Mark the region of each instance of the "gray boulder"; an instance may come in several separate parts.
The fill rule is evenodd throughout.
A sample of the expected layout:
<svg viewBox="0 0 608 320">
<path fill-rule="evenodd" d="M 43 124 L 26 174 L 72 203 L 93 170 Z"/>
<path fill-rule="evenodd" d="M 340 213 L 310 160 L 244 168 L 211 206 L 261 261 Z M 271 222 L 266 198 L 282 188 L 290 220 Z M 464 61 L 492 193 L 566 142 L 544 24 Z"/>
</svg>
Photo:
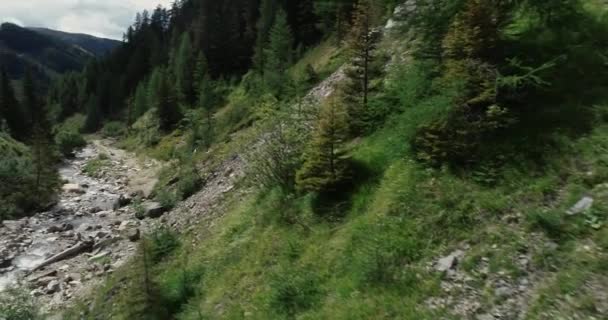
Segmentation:
<svg viewBox="0 0 608 320">
<path fill-rule="evenodd" d="M 147 202 L 143 204 L 144 211 L 144 215 L 145 217 L 154 218 L 158 218 L 162 216 L 166 211 L 166 210 L 160 203 L 156 202 Z"/>
</svg>

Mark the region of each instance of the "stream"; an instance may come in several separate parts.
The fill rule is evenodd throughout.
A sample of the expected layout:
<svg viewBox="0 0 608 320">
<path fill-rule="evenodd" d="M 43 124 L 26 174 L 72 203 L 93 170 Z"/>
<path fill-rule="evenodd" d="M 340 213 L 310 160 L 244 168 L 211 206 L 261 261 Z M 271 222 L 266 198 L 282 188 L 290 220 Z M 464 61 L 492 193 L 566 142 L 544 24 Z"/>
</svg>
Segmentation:
<svg viewBox="0 0 608 320">
<path fill-rule="evenodd" d="M 146 231 L 146 222 L 135 219 L 132 207 L 128 205 L 133 197 L 141 195 L 142 191 L 133 190 L 129 185 L 130 178 L 140 175 L 145 168 L 138 167 L 137 162 L 123 151 L 93 142 L 76 154 L 74 158 L 67 161 L 60 167 L 59 171 L 64 183 L 58 202 L 53 208 L 30 217 L 12 221 L 4 221 L 0 226 L 0 292 L 12 287 L 26 288 L 31 294 L 39 299 L 47 310 L 59 308 L 92 288 L 126 261 L 135 252 L 141 229 Z M 85 165 L 91 160 L 99 157 L 100 153 L 105 153 L 107 166 L 101 169 L 99 177 L 91 177 L 84 173 Z M 53 263 L 39 270 L 34 270 L 48 259 L 83 243 L 91 244 L 88 248 Z"/>
</svg>

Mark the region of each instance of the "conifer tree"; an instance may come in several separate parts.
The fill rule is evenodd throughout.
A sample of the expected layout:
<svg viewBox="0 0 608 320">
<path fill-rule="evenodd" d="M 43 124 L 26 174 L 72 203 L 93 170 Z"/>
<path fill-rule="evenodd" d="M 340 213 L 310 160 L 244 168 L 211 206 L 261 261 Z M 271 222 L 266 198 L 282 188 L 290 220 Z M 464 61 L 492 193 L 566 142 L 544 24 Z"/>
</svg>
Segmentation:
<svg viewBox="0 0 608 320">
<path fill-rule="evenodd" d="M 88 100 L 86 106 L 87 113 L 86 117 L 85 126 L 85 130 L 88 132 L 95 132 L 100 128 L 102 120 L 102 114 L 99 102 L 99 98 L 95 95 L 91 95 Z"/>
<path fill-rule="evenodd" d="M 149 106 L 148 101 L 147 90 L 145 81 L 142 81 L 137 87 L 133 101 L 133 121 L 134 121 L 141 116 L 148 110 Z"/>
<path fill-rule="evenodd" d="M 33 78 L 30 69 L 25 74 L 23 81 L 23 88 L 24 104 L 31 113 L 31 133 L 30 142 L 34 167 L 34 188 L 33 192 L 37 195 L 37 205 L 41 207 L 49 204 L 59 183 L 59 178 L 54 166 L 56 161 L 54 143 L 51 131 L 51 126 L 46 106 L 41 101 L 37 95 L 36 85 Z"/>
<path fill-rule="evenodd" d="M 157 100 L 153 102 L 156 108 L 160 123 L 161 130 L 168 131 L 172 130 L 177 123 L 181 120 L 182 116 L 177 100 L 176 88 L 171 83 L 166 71 L 161 73 L 160 81 L 157 93 Z"/>
<path fill-rule="evenodd" d="M 203 112 L 203 123 L 197 124 L 194 127 L 194 134 L 197 138 L 197 140 L 201 140 L 204 147 L 209 148 L 213 140 L 214 132 L 213 109 L 216 102 L 216 94 L 215 89 L 211 80 L 208 76 L 204 76 L 200 82 L 200 86 L 198 92 L 198 106 Z"/>
<path fill-rule="evenodd" d="M 193 50 L 189 34 L 188 33 L 184 33 L 181 38 L 180 44 L 174 58 L 173 74 L 175 74 L 178 103 L 191 106 L 195 103 L 195 85 L 193 67 L 195 64 Z"/>
<path fill-rule="evenodd" d="M 257 23 L 257 34 L 253 60 L 255 68 L 262 74 L 265 72 L 266 56 L 266 52 L 265 52 L 268 42 L 270 30 L 273 26 L 277 8 L 277 0 L 262 0 L 260 6 L 260 16 Z"/>
<path fill-rule="evenodd" d="M 275 18 L 275 23 L 270 31 L 268 48 L 266 50 L 266 62 L 264 76 L 265 83 L 268 89 L 276 95 L 279 95 L 283 93 L 285 85 L 288 81 L 287 70 L 292 61 L 293 35 L 290 27 L 287 21 L 287 15 L 283 10 L 279 10 Z"/>
<path fill-rule="evenodd" d="M 347 68 L 346 73 L 348 80 L 343 90 L 348 107 L 349 115 L 351 118 L 351 128 L 352 134 L 360 134 L 364 132 L 367 125 L 369 112 L 368 109 L 368 104 L 370 89 L 370 80 L 375 76 L 378 71 L 374 67 L 375 53 L 378 37 L 372 30 L 373 24 L 374 8 L 369 0 L 360 0 L 357 4 L 354 13 L 351 31 L 348 37 L 347 44 L 351 60 L 351 66 Z"/>
<path fill-rule="evenodd" d="M 21 110 L 18 100 L 16 99 L 14 91 L 7 73 L 5 69 L 1 69 L 0 72 L 0 115 L 6 122 L 7 127 L 14 138 L 24 141 L 27 137 L 26 137 L 29 127 L 28 122 Z"/>
<path fill-rule="evenodd" d="M 296 181 L 298 189 L 302 191 L 313 192 L 331 192 L 336 191 L 339 186 L 350 179 L 350 174 L 349 161 L 346 157 L 346 153 L 345 146 L 348 135 L 348 115 L 345 109 L 344 104 L 335 97 L 332 97 L 322 106 L 317 126 L 308 149 L 304 156 L 304 163 L 301 169 L 297 173 Z"/>
<path fill-rule="evenodd" d="M 193 78 L 197 96 L 200 94 L 200 90 L 202 83 L 207 76 L 208 78 L 208 72 L 209 72 L 207 60 L 203 52 L 199 52 L 199 53 L 196 59 L 196 63 Z"/>
</svg>

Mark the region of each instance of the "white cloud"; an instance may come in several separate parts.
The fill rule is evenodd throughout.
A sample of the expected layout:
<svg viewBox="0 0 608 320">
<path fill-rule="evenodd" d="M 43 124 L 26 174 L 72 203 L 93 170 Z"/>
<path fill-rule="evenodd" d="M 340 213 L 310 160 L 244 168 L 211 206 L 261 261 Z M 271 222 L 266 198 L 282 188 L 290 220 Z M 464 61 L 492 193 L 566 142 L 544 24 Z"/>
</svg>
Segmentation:
<svg viewBox="0 0 608 320">
<path fill-rule="evenodd" d="M 16 23 L 23 26 L 44 27 L 70 32 L 91 34 L 96 36 L 120 39 L 125 30 L 133 21 L 136 13 L 145 9 L 152 10 L 159 4 L 168 7 L 174 0 L 0 0 L 0 21 Z"/>
</svg>

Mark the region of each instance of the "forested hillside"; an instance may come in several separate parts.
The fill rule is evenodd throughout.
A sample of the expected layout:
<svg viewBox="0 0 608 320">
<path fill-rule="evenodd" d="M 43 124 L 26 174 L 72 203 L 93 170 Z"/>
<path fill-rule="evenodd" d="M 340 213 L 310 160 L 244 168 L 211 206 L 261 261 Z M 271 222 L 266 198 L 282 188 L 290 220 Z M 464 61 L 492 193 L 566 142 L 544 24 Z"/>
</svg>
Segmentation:
<svg viewBox="0 0 608 320">
<path fill-rule="evenodd" d="M 31 69 L 38 80 L 45 84 L 50 81 L 52 77 L 71 71 L 80 71 L 89 60 L 97 57 L 101 57 L 120 44 L 120 42 L 107 39 L 101 39 L 90 36 L 69 34 L 47 29 L 25 28 L 9 23 L 5 23 L 0 26 L 0 65 L 5 68 L 11 78 L 16 80 L 22 78 L 27 69 Z"/>
<path fill-rule="evenodd" d="M 32 128 L 40 128 L 32 143 L 33 163 L 23 160 L 23 144 L 0 135 L 0 146 L 14 154 L 15 164 L 0 173 L 9 178 L 13 167 L 31 173 L 45 159 L 34 155 L 43 148 L 58 149 L 67 157 L 84 144 L 81 134 L 92 133 L 113 139 L 122 148 L 163 163 L 153 192 L 132 197 L 132 214 L 151 228 L 128 238 L 139 243 L 126 264 L 115 268 L 110 253 L 90 263 L 102 270 L 95 275 L 103 283 L 66 310 L 54 310 L 65 319 L 603 319 L 608 312 L 608 254 L 606 140 L 608 136 L 607 98 L 608 6 L 600 0 L 301 0 L 180 0 L 170 7 L 141 12 L 125 33 L 125 43 L 107 57 L 91 62 L 82 73 L 70 73 L 52 85 L 43 111 L 24 100 Z M 0 88 L 0 118 L 18 140 L 23 122 L 15 121 L 14 94 L 4 75 Z M 103 172 L 104 157 L 87 164 L 92 173 Z M 52 172 L 40 171 L 47 178 L 30 180 L 56 185 Z M 32 84 L 24 80 L 23 94 L 28 97 Z M 30 319 L 37 313 L 23 298 Z M 9 207 L 4 216 L 19 214 Z"/>
</svg>

